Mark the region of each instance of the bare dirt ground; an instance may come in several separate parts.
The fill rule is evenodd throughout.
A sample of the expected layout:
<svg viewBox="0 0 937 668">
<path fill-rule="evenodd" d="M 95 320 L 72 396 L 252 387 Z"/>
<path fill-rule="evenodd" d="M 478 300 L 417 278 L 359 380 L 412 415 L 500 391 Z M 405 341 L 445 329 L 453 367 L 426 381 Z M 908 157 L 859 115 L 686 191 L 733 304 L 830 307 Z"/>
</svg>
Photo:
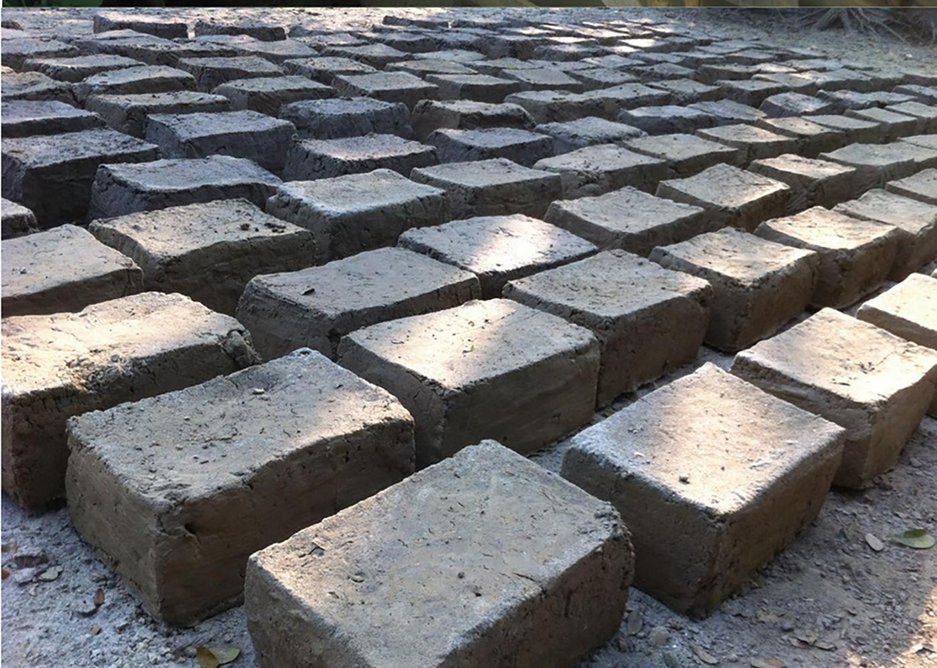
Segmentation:
<svg viewBox="0 0 937 668">
<path fill-rule="evenodd" d="M 918 667 L 937 666 L 937 549 L 916 551 L 891 542 L 891 535 L 917 527 L 937 535 L 937 495 L 933 486 L 937 469 L 937 420 L 926 418 L 908 445 L 898 465 L 863 493 L 832 493 L 818 518 L 792 546 L 759 573 L 747 590 L 726 603 L 706 621 L 694 621 L 676 614 L 637 590 L 632 590 L 628 613 L 617 636 L 582 664 L 587 667 L 676 667 L 714 665 L 762 668 L 832 666 Z M 64 506 L 41 513 L 27 513 L 4 497 L 2 504 L 2 661 L 11 668 L 31 667 L 110 666 L 122 667 L 196 665 L 196 646 L 224 644 L 239 647 L 243 653 L 231 666 L 256 666 L 241 608 L 233 609 L 189 629 L 167 629 L 150 620 L 124 586 L 95 557 L 71 529 Z M 657 17 L 730 38 L 743 37 L 765 43 L 812 47 L 840 60 L 873 62 L 880 67 L 934 68 L 937 49 L 838 33 L 795 32 L 788 12 L 751 13 L 621 10 L 620 15 Z M 387 13 L 449 12 L 456 10 L 195 9 L 170 11 L 191 19 L 210 14 L 213 19 L 251 16 L 288 25 L 300 22 L 336 29 L 365 28 Z M 65 9 L 52 11 L 3 10 L 3 17 L 18 20 L 25 29 L 48 33 L 92 31 L 86 10 Z M 611 14 L 598 9 L 543 11 L 550 20 L 586 16 L 597 21 Z M 564 443 L 533 457 L 550 469 L 558 468 Z M 704 350 L 697 364 L 711 360 L 725 367 L 731 358 Z M 478 17 L 509 10 L 474 10 Z"/>
</svg>

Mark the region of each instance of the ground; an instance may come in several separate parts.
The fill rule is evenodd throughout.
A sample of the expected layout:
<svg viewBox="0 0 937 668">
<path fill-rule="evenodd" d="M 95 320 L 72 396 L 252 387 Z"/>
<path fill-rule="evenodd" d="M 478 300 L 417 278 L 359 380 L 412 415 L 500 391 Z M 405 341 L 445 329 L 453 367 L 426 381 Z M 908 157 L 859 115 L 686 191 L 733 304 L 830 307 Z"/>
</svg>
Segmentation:
<svg viewBox="0 0 937 668">
<path fill-rule="evenodd" d="M 583 662 L 583 666 L 668 667 L 706 665 L 751 666 L 937 666 L 937 550 L 913 550 L 890 541 L 892 536 L 911 527 L 937 532 L 937 496 L 933 489 L 933 471 L 937 470 L 937 419 L 925 418 L 895 467 L 864 492 L 831 494 L 818 518 L 793 545 L 759 573 L 747 590 L 724 604 L 718 612 L 701 622 L 674 613 L 635 589 L 631 592 L 627 615 L 616 637 Z M 189 629 L 167 629 L 152 621 L 122 584 L 96 558 L 70 527 L 66 509 L 62 506 L 40 513 L 25 512 L 4 496 L 2 506 L 2 562 L 5 568 L 2 589 L 3 660 L 10 668 L 33 666 L 153 666 L 194 665 L 197 645 L 233 645 L 242 651 L 234 666 L 255 666 L 242 610 L 238 607 Z M 846 62 L 853 59 L 902 68 L 925 67 L 936 59 L 934 48 L 875 38 L 794 30 L 791 13 L 686 12 L 668 9 L 663 16 L 719 34 L 816 49 Z M 280 10 L 262 10 L 267 21 L 317 23 L 337 29 L 367 27 L 387 10 Z M 5 10 L 3 15 L 37 31 L 90 32 L 86 11 L 69 9 L 50 11 Z M 173 10 L 191 19 L 210 13 L 213 18 L 229 18 L 246 10 Z M 555 471 L 563 443 L 533 457 Z M 570 13 L 598 18 L 609 15 L 599 10 L 563 10 L 549 13 L 554 21 Z M 705 349 L 696 364 L 711 360 L 726 368 L 731 358 Z M 648 10 L 622 10 L 625 15 L 645 14 Z M 478 10 L 477 16 L 505 10 Z M 420 10 L 391 10 L 398 15 Z"/>
</svg>

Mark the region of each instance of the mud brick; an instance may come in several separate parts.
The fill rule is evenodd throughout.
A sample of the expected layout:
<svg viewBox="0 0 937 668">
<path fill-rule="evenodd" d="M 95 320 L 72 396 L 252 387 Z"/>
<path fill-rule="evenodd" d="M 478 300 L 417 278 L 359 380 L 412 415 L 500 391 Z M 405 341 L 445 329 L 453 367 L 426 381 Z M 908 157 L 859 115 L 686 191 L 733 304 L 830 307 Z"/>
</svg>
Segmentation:
<svg viewBox="0 0 937 668">
<path fill-rule="evenodd" d="M 319 53 L 314 49 L 300 41 L 290 39 L 278 41 L 264 41 L 254 40 L 236 43 L 232 45 L 239 55 L 252 56 L 257 56 L 281 65 L 288 60 L 315 57 Z"/>
<path fill-rule="evenodd" d="M 921 118 L 878 108 L 868 108 L 870 109 L 850 110 L 846 112 L 847 116 L 879 123 L 884 128 L 886 133 L 885 137 L 887 141 L 892 141 L 901 137 L 916 134 L 924 131 L 925 121 Z"/>
<path fill-rule="evenodd" d="M 267 215 L 246 199 L 234 199 L 188 205 L 132 214 L 92 223 L 89 229 L 98 240 L 129 257 L 142 269 L 143 283 L 146 290 L 181 293 L 219 312 L 233 314 L 245 285 L 257 274 L 298 269 L 313 264 L 316 258 L 315 245 L 311 232 Z"/>
<path fill-rule="evenodd" d="M 662 387 L 574 437 L 562 464 L 562 475 L 590 493 L 611 502 L 618 509 L 632 534 L 636 552 L 643 556 L 637 563 L 634 585 L 675 610 L 698 618 L 710 614 L 730 595 L 747 585 L 754 573 L 788 545 L 819 514 L 842 456 L 845 438 L 841 427 L 778 399 L 708 363 L 694 373 Z"/>
<path fill-rule="evenodd" d="M 738 149 L 740 164 L 746 164 L 754 160 L 775 157 L 784 153 L 796 151 L 798 147 L 797 140 L 750 124 L 734 124 L 699 130 L 698 134 L 702 137 Z"/>
<path fill-rule="evenodd" d="M 817 283 L 820 260 L 817 253 L 783 245 L 731 228 L 700 235 L 680 243 L 654 249 L 649 257 L 666 268 L 693 274 L 710 282 L 714 291 L 714 300 L 705 340 L 709 346 L 728 352 L 740 350 L 771 334 L 804 311 L 812 297 Z"/>
<path fill-rule="evenodd" d="M 597 56 L 603 53 L 601 47 L 596 44 L 576 43 L 578 44 L 542 44 L 534 48 L 533 56 L 538 59 L 543 59 L 559 61 L 579 61 L 587 57 Z"/>
<path fill-rule="evenodd" d="M 437 43 L 430 34 L 426 34 L 418 32 L 408 32 L 397 31 L 393 32 L 380 33 L 374 37 L 380 42 L 397 49 L 411 54 L 413 53 L 432 50 L 437 47 Z"/>
<path fill-rule="evenodd" d="M 664 160 L 667 164 L 669 178 L 692 176 L 714 165 L 722 163 L 740 164 L 740 153 L 739 149 L 688 134 L 665 134 L 627 140 L 622 144 L 627 148 L 636 152 Z"/>
<path fill-rule="evenodd" d="M 228 58 L 237 56 L 238 52 L 233 45 L 228 45 L 198 41 L 179 41 L 166 44 L 146 45 L 141 48 L 127 50 L 134 57 L 151 65 L 165 65 L 177 67 L 179 60 L 201 58 Z"/>
<path fill-rule="evenodd" d="M 589 69 L 579 70 L 568 73 L 581 82 L 585 91 L 594 90 L 638 81 L 637 77 L 622 70 L 607 68 L 591 68 Z"/>
<path fill-rule="evenodd" d="M 325 49 L 324 55 L 350 58 L 367 64 L 376 68 L 382 68 L 392 62 L 406 59 L 409 53 L 382 44 L 369 44 L 358 46 L 338 46 Z"/>
<path fill-rule="evenodd" d="M 551 136 L 553 140 L 553 152 L 559 154 L 598 144 L 614 143 L 619 144 L 631 139 L 646 136 L 644 131 L 623 123 L 617 123 L 593 116 L 589 116 L 580 119 L 561 123 L 548 123 L 539 125 L 535 128 L 536 132 Z"/>
<path fill-rule="evenodd" d="M 930 105 L 937 103 L 937 86 L 933 86 L 915 85 L 911 84 L 898 86 L 894 88 L 894 92 L 898 94 L 904 94 L 912 96 L 924 103 Z"/>
<path fill-rule="evenodd" d="M 4 317 L 72 311 L 78 311 L 91 304 L 121 297 L 141 291 L 143 284 L 142 272 L 130 259 L 100 243 L 84 229 L 71 225 L 63 225 L 52 230 L 2 242 L 2 309 Z"/>
<path fill-rule="evenodd" d="M 850 142 L 844 132 L 820 125 L 804 118 L 790 117 L 788 118 L 767 118 L 757 121 L 756 125 L 772 132 L 792 138 L 797 141 L 797 154 L 807 158 L 816 158 L 820 153 L 832 151 L 841 147 Z"/>
<path fill-rule="evenodd" d="M 853 144 L 831 152 L 821 154 L 820 158 L 856 168 L 858 185 L 864 190 L 873 187 L 883 187 L 886 182 L 908 176 L 921 169 L 937 166 L 937 151 L 901 142 L 888 144 Z"/>
<path fill-rule="evenodd" d="M 706 281 L 678 272 L 668 271 L 649 261 L 621 250 L 613 250 L 508 283 L 504 290 L 504 296 L 590 329 L 599 341 L 601 350 L 597 398 L 598 408 L 607 405 L 620 395 L 654 380 L 695 359 L 707 327 L 712 290 Z"/>
<path fill-rule="evenodd" d="M 596 102 L 602 105 L 603 113 L 591 114 L 609 118 L 616 118 L 622 110 L 631 109 L 648 106 L 670 105 L 672 95 L 669 92 L 638 83 L 633 84 L 625 84 L 584 93 L 582 97 L 585 101 Z"/>
<path fill-rule="evenodd" d="M 795 117 L 807 114 L 820 114 L 835 113 L 838 109 L 837 105 L 826 100 L 796 92 L 786 92 L 773 95 L 765 99 L 758 108 L 769 117 Z"/>
<path fill-rule="evenodd" d="M 417 466 L 423 466 L 445 458 L 477 440 L 494 436 L 519 453 L 531 452 L 565 435 L 592 419 L 599 363 L 599 344 L 590 331 L 505 298 L 470 302 L 454 308 L 373 325 L 344 337 L 338 346 L 340 364 L 398 396 L 416 420 Z"/>
<path fill-rule="evenodd" d="M 140 61 L 116 55 L 91 55 L 74 57 L 30 59 L 24 63 L 24 69 L 30 71 L 37 71 L 55 80 L 76 83 L 88 77 L 104 72 L 141 66 L 145 64 Z"/>
<path fill-rule="evenodd" d="M 905 69 L 903 83 L 920 86 L 927 86 L 932 87 L 937 86 L 937 77 L 930 70 L 922 68 L 915 68 L 912 70 Z"/>
<path fill-rule="evenodd" d="M 41 505 L 62 495 L 67 456 L 66 419 L 93 410 L 104 409 L 123 402 L 178 389 L 248 365 L 258 360 L 245 330 L 233 319 L 213 312 L 180 295 L 141 293 L 88 306 L 82 312 L 9 317 L 3 320 L 4 386 L 3 489 L 23 506 Z"/>
<path fill-rule="evenodd" d="M 155 64 L 160 55 L 170 52 L 178 48 L 179 44 L 171 40 L 126 30 L 95 34 L 93 39 L 76 39 L 76 45 L 84 52 L 91 54 L 100 54 L 119 55 Z"/>
<path fill-rule="evenodd" d="M 557 201 L 551 204 L 545 216 L 546 221 L 570 231 L 592 242 L 602 249 L 621 249 L 646 257 L 654 247 L 678 242 L 715 229 L 701 208 L 660 198 L 630 187 L 626 187 L 600 196 Z"/>
<path fill-rule="evenodd" d="M 843 461 L 833 482 L 840 487 L 864 488 L 879 474 L 894 466 L 905 443 L 917 427 L 931 403 L 937 381 L 937 352 L 907 341 L 871 324 L 852 318 L 832 309 L 823 309 L 802 323 L 737 355 L 733 363 L 732 372 L 750 382 L 796 405 L 840 424 L 847 432 Z"/>
<path fill-rule="evenodd" d="M 252 78 L 273 77 L 283 75 L 281 68 L 265 59 L 257 56 L 241 56 L 235 57 L 183 58 L 178 61 L 177 66 L 193 75 L 197 82 L 198 90 L 204 92 L 211 92 L 220 85 L 234 80 Z"/>
<path fill-rule="evenodd" d="M 901 143 L 906 143 L 918 147 L 937 151 L 937 133 L 932 134 L 925 134 L 906 137 L 901 140 Z"/>
<path fill-rule="evenodd" d="M 245 198 L 262 207 L 280 182 L 278 178 L 249 160 L 218 155 L 214 155 L 203 159 L 174 159 L 160 160 L 140 165 L 118 164 L 103 165 L 95 177 L 92 190 L 90 218 L 109 218 L 137 212 L 225 199 Z"/>
<path fill-rule="evenodd" d="M 252 160 L 264 168 L 274 172 L 282 171 L 295 130 L 291 123 L 250 110 L 221 112 L 178 114 L 154 114 L 149 116 L 146 128 L 147 140 L 159 145 L 163 156 L 170 158 L 201 158 L 216 154 Z"/>
<path fill-rule="evenodd" d="M 438 87 L 406 72 L 378 72 L 373 74 L 353 75 L 338 75 L 333 79 L 332 84 L 339 93 L 345 96 L 365 96 L 391 103 L 402 103 L 412 110 L 419 100 L 430 99 L 436 99 L 438 95 Z"/>
<path fill-rule="evenodd" d="M 67 43 L 51 39 L 27 37 L 17 37 L 13 38 L 3 38 L 2 55 L 3 64 L 17 71 L 22 70 L 25 62 L 29 59 L 76 56 L 80 55 L 80 51 L 75 47 Z"/>
<path fill-rule="evenodd" d="M 726 99 L 721 100 L 698 102 L 687 106 L 691 109 L 695 109 L 710 115 L 715 118 L 715 125 L 726 125 L 742 123 L 755 123 L 767 115 L 755 108 Z"/>
<path fill-rule="evenodd" d="M 2 85 L 2 101 L 26 100 L 37 101 L 54 100 L 74 104 L 75 100 L 72 84 L 56 81 L 45 75 L 37 72 L 4 72 L 0 78 Z"/>
<path fill-rule="evenodd" d="M 147 118 L 153 114 L 205 113 L 227 111 L 231 108 L 230 100 L 222 96 L 192 91 L 181 91 L 177 92 L 135 94 L 127 95 L 95 95 L 86 100 L 85 105 L 87 109 L 98 114 L 110 128 L 140 138 L 145 137 Z"/>
<path fill-rule="evenodd" d="M 863 143 L 880 143 L 886 141 L 887 133 L 887 128 L 881 124 L 875 121 L 859 119 L 843 115 L 813 115 L 804 117 L 806 120 L 845 134 L 850 142 Z"/>
<path fill-rule="evenodd" d="M 400 237 L 399 246 L 425 254 L 434 259 L 451 264 L 473 273 L 479 278 L 482 297 L 486 299 L 500 296 L 504 285 L 509 281 L 582 258 L 598 250 L 593 244 L 563 229 L 524 215 L 517 214 L 506 216 L 486 216 L 453 221 L 439 226 L 407 231 Z"/>
<path fill-rule="evenodd" d="M 937 254 L 937 207 L 882 190 L 871 190 L 858 199 L 837 205 L 834 210 L 861 219 L 880 222 L 898 228 L 899 242 L 895 263 L 889 276 L 891 280 L 898 281 L 932 261 Z"/>
<path fill-rule="evenodd" d="M 856 183 L 856 169 L 824 160 L 805 158 L 793 153 L 777 157 L 753 161 L 749 167 L 750 171 L 764 175 L 785 183 L 790 186 L 791 190 L 787 209 L 789 213 L 795 213 L 816 205 L 830 208 L 839 203 L 862 194 Z"/>
<path fill-rule="evenodd" d="M 403 71 L 417 76 L 438 75 L 477 75 L 476 71 L 465 64 L 447 59 L 442 59 L 418 57 L 411 60 L 401 61 L 392 63 L 387 66 L 387 71 Z M 432 81 L 438 84 L 440 82 Z"/>
<path fill-rule="evenodd" d="M 92 183 L 99 165 L 106 163 L 125 163 L 155 160 L 158 156 L 158 147 L 107 129 L 91 129 L 63 134 L 4 139 L 2 147 L 3 196 L 22 203 L 32 209 L 40 225 L 46 227 L 84 218 L 88 210 Z"/>
<path fill-rule="evenodd" d="M 335 359 L 339 338 L 354 331 L 377 323 L 454 307 L 482 295 L 478 280 L 473 274 L 403 248 L 384 248 L 361 253 L 320 266 L 293 272 L 259 275 L 248 283 L 237 309 L 237 317 L 249 330 L 259 352 L 266 358 L 278 357 L 305 345 Z"/>
<path fill-rule="evenodd" d="M 287 154 L 284 176 L 285 180 L 310 180 L 369 172 L 378 169 L 389 169 L 406 176 L 415 168 L 438 164 L 436 148 L 388 134 L 369 134 L 365 136 L 323 140 L 301 140 L 292 144 Z"/>
<path fill-rule="evenodd" d="M 437 148 L 440 162 L 460 162 L 498 158 L 505 158 L 525 166 L 530 167 L 536 162 L 553 154 L 553 139 L 547 135 L 531 132 L 527 130 L 514 128 L 487 128 L 473 130 L 441 129 L 430 135 L 426 141 Z"/>
<path fill-rule="evenodd" d="M 738 103 L 757 108 L 769 97 L 788 91 L 784 85 L 774 82 L 755 79 L 746 79 L 744 80 L 723 80 L 714 82 L 721 88 L 724 98 Z"/>
<path fill-rule="evenodd" d="M 747 80 L 757 75 L 760 70 L 757 66 L 742 64 L 735 64 L 724 62 L 714 62 L 716 63 L 703 64 L 699 67 L 696 73 L 696 79 L 706 84 L 710 85 L 717 84 L 721 86 L 725 81 Z"/>
<path fill-rule="evenodd" d="M 311 99 L 315 100 L 332 97 L 335 91 L 331 87 L 320 84 L 301 76 L 284 76 L 267 78 L 263 77 L 231 81 L 221 85 L 214 90 L 215 94 L 227 97 L 231 102 L 234 109 L 241 110 L 248 109 L 269 115 L 276 116 L 283 105 L 298 101 Z"/>
<path fill-rule="evenodd" d="M 582 82 L 578 81 L 570 75 L 558 69 L 537 68 L 533 69 L 504 69 L 501 76 L 505 78 L 515 80 L 520 83 L 522 90 L 531 91 L 565 91 L 573 93 L 581 93 L 584 89 Z"/>
<path fill-rule="evenodd" d="M 168 20 L 167 16 L 147 16 L 134 13 L 100 12 L 93 15 L 93 29 L 95 33 L 126 29 L 170 39 L 181 38 L 188 38 L 188 26 L 184 20 L 178 21 Z"/>
<path fill-rule="evenodd" d="M 890 192 L 933 205 L 937 205 L 937 169 L 931 168 L 900 180 L 888 182 L 884 188 Z"/>
<path fill-rule="evenodd" d="M 58 134 L 102 127 L 103 123 L 97 115 L 58 101 L 26 101 L 18 100 L 0 103 L 0 123 L 2 123 L 2 133 L 5 138 Z"/>
<path fill-rule="evenodd" d="M 521 85 L 517 82 L 509 79 L 479 74 L 458 75 L 440 74 L 428 74 L 426 80 L 438 87 L 438 97 L 443 100 L 455 100 L 464 99 L 482 102 L 499 103 L 503 101 L 506 96 L 521 91 Z"/>
<path fill-rule="evenodd" d="M 535 164 L 534 168 L 557 173 L 561 176 L 563 195 L 566 199 L 606 193 L 627 186 L 631 186 L 651 193 L 657 188 L 657 183 L 668 176 L 667 162 L 657 158 L 634 152 L 613 144 L 598 144 L 541 160 Z"/>
<path fill-rule="evenodd" d="M 551 202 L 561 196 L 562 183 L 559 175 L 549 171 L 528 168 L 503 158 L 463 163 L 448 163 L 426 168 L 413 169 L 411 177 L 414 181 L 444 189 L 453 218 L 465 218 L 475 216 L 507 215 L 517 213 L 537 217 L 542 216 Z"/>
<path fill-rule="evenodd" d="M 752 230 L 763 220 L 784 215 L 790 194 L 790 187 L 782 182 L 728 165 L 718 164 L 690 177 L 663 181 L 659 185 L 656 192 L 657 196 L 702 207 L 708 210 L 714 224 L 718 227 L 729 225 L 745 230 Z"/>
<path fill-rule="evenodd" d="M 563 91 L 545 91 L 525 91 L 507 96 L 504 102 L 518 105 L 525 109 L 537 123 L 562 122 L 578 119 L 589 116 L 596 116 L 607 117 L 606 104 L 603 100 L 580 94 Z"/>
<path fill-rule="evenodd" d="M 89 77 L 76 84 L 74 88 L 77 99 L 82 102 L 95 95 L 120 94 L 160 93 L 195 90 L 196 83 L 191 74 L 181 70 L 164 66 L 142 66 L 102 72 Z"/>
<path fill-rule="evenodd" d="M 415 134 L 422 142 L 436 130 L 445 128 L 467 130 L 501 127 L 510 127 L 524 129 L 533 129 L 535 122 L 528 112 L 521 106 L 507 103 L 495 104 L 465 100 L 442 101 L 424 100 L 417 104 L 411 116 L 411 120 Z"/>
<path fill-rule="evenodd" d="M 396 399 L 315 353 L 305 349 L 290 356 L 175 392 L 83 416 L 70 425 L 71 456 L 67 479 L 70 515 L 78 532 L 124 580 L 154 618 L 176 625 L 188 625 L 238 603 L 242 597 L 244 568 L 250 554 L 395 483 L 413 471 L 413 421 Z M 308 421 L 307 415 L 328 416 L 323 421 Z M 292 507 L 302 497 L 301 508 Z"/>
<path fill-rule="evenodd" d="M 339 57 L 313 57 L 302 59 L 291 59 L 284 61 L 283 66 L 289 73 L 308 77 L 316 81 L 330 86 L 336 76 L 350 74 L 369 74 L 378 72 L 375 68 L 361 62 L 347 58 Z"/>
<path fill-rule="evenodd" d="M 674 104 L 685 105 L 696 102 L 717 100 L 723 97 L 721 89 L 717 86 L 712 86 L 690 79 L 677 79 L 648 82 L 648 86 L 654 89 L 659 89 L 667 93 Z"/>
<path fill-rule="evenodd" d="M 444 191 L 412 181 L 391 170 L 381 169 L 372 172 L 311 181 L 295 181 L 282 184 L 267 203 L 266 210 L 271 214 L 312 231 L 316 238 L 318 262 L 324 262 L 349 256 L 362 251 L 395 244 L 399 236 L 409 228 L 436 225 L 448 219 L 448 209 Z"/>
<path fill-rule="evenodd" d="M 763 238 L 787 245 L 814 251 L 819 255 L 819 278 L 810 303 L 817 307 L 845 308 L 877 288 L 885 282 L 894 264 L 899 238 L 897 230 L 889 226 L 856 218 L 817 206 L 790 217 L 769 220 L 759 226 L 755 233 Z"/>
<path fill-rule="evenodd" d="M 902 282 L 862 305 L 857 312 L 857 318 L 873 324 L 900 337 L 933 350 L 937 350 L 937 277 L 916 273 L 912 273 Z M 937 417 L 937 393 L 928 412 L 931 416 Z"/>
<path fill-rule="evenodd" d="M 278 41 L 286 39 L 286 31 L 282 26 L 256 21 L 242 21 L 235 23 L 227 23 L 199 20 L 194 24 L 194 32 L 195 36 L 208 35 L 245 35 L 261 41 Z"/>
<path fill-rule="evenodd" d="M 634 109 L 621 111 L 617 117 L 618 121 L 638 128 L 650 134 L 691 133 L 701 128 L 708 128 L 716 124 L 716 118 L 709 114 L 693 108 L 673 105 L 641 107 Z"/>
<path fill-rule="evenodd" d="M 446 49 L 442 50 L 430 51 L 412 54 L 414 59 L 426 59 L 456 63 L 461 63 L 466 65 L 475 71 L 475 62 L 487 59 L 483 54 L 477 51 L 466 49 Z M 389 67 L 393 68 L 393 64 Z"/>
<path fill-rule="evenodd" d="M 891 92 L 878 91 L 867 93 L 845 90 L 831 91 L 823 90 L 818 93 L 818 97 L 829 102 L 835 106 L 835 110 L 827 113 L 840 113 L 845 110 L 856 109 L 862 109 L 896 104 L 913 100 L 912 96 Z"/>
<path fill-rule="evenodd" d="M 337 99 L 309 100 L 291 103 L 280 108 L 280 118 L 295 124 L 298 137 L 313 139 L 333 139 L 365 135 L 371 133 L 400 135 L 405 137 L 411 134 L 408 108 L 402 103 L 386 102 L 365 97 Z"/>
<path fill-rule="evenodd" d="M 885 111 L 902 114 L 920 119 L 921 132 L 937 132 L 937 105 L 933 104 L 923 104 L 913 101 L 908 101 L 886 107 Z"/>
<path fill-rule="evenodd" d="M 23 236 L 39 231 L 33 212 L 28 208 L 4 198 L 0 198 L 0 237 L 4 240 Z"/>
<path fill-rule="evenodd" d="M 513 658 L 524 664 L 570 667 L 614 634 L 623 613 L 633 570 L 633 555 L 627 533 L 612 508 L 490 440 L 471 448 L 335 516 L 251 557 L 247 571 L 245 597 L 248 625 L 262 667 L 300 664 L 324 651 L 340 666 L 354 661 L 367 668 L 384 664 L 415 665 L 429 657 L 441 664 L 459 660 L 499 668 L 506 665 L 502 629 L 511 633 Z M 438 611 L 417 628 L 406 622 L 396 606 L 419 614 L 432 608 Z M 315 595 L 327 589 L 365 603 L 359 606 L 337 606 L 332 598 Z M 351 527 L 374 526 L 369 541 L 353 541 Z M 447 536 L 446 540 L 413 541 L 414 531 Z M 525 577 L 502 573 L 497 564 L 505 563 Z M 324 556 L 312 563 L 307 555 L 324 548 Z M 453 596 L 439 597 L 431 592 L 452 589 Z M 270 623 L 273 619 L 288 620 L 285 625 Z M 321 627 L 305 621 L 322 620 Z M 488 510 L 479 517 L 480 504 Z"/>
</svg>

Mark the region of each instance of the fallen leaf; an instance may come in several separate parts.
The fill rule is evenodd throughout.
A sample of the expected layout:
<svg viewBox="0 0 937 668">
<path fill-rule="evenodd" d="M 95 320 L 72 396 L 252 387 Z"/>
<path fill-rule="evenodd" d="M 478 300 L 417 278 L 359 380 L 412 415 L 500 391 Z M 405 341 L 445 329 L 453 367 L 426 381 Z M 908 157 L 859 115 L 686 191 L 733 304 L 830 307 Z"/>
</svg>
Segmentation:
<svg viewBox="0 0 937 668">
<path fill-rule="evenodd" d="M 923 529 L 911 529 L 895 536 L 894 540 L 900 544 L 916 549 L 931 549 L 935 544 L 935 538 Z"/>
<path fill-rule="evenodd" d="M 93 599 L 93 603 L 96 608 L 104 604 L 105 600 L 105 594 L 103 589 L 100 588 L 96 590 Z"/>
<path fill-rule="evenodd" d="M 872 550 L 876 552 L 880 552 L 884 549 L 885 545 L 883 541 L 873 534 L 869 533 L 865 533 L 865 540 L 868 545 Z"/>
<path fill-rule="evenodd" d="M 719 665 L 719 659 L 701 647 L 693 646 L 692 648 L 693 652 L 698 659 L 705 664 L 710 665 Z"/>
<path fill-rule="evenodd" d="M 95 636 L 100 634 L 102 630 L 100 626 L 95 625 L 94 624 L 89 631 L 90 635 Z"/>
<path fill-rule="evenodd" d="M 799 629 L 795 631 L 794 636 L 799 640 L 804 643 L 808 645 L 813 645 L 817 640 L 817 636 L 815 633 L 808 631 Z"/>
<path fill-rule="evenodd" d="M 0 576 L 3 580 L 7 579 L 10 575 L 10 570 L 5 567 L 3 567 L 0 571 Z"/>
<path fill-rule="evenodd" d="M 786 664 L 784 662 L 772 657 L 758 656 L 751 659 L 750 664 L 751 668 L 786 668 Z"/>
<path fill-rule="evenodd" d="M 215 668 L 235 661 L 240 655 L 240 649 L 232 646 L 199 646 L 196 650 L 196 655 L 200 668 Z"/>
</svg>

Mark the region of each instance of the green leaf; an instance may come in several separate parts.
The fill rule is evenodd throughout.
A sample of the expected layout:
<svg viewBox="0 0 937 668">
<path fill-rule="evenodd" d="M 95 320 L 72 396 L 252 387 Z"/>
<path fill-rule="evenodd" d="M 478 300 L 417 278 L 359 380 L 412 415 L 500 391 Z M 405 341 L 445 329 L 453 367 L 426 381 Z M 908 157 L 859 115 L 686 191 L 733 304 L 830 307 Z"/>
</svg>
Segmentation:
<svg viewBox="0 0 937 668">
<path fill-rule="evenodd" d="M 200 668 L 215 668 L 235 661 L 240 655 L 240 649 L 232 646 L 199 646 L 196 650 L 196 655 Z"/>
<path fill-rule="evenodd" d="M 903 545 L 916 549 L 928 549 L 934 546 L 936 541 L 934 537 L 922 529 L 911 529 L 895 536 L 894 540 Z"/>
</svg>

